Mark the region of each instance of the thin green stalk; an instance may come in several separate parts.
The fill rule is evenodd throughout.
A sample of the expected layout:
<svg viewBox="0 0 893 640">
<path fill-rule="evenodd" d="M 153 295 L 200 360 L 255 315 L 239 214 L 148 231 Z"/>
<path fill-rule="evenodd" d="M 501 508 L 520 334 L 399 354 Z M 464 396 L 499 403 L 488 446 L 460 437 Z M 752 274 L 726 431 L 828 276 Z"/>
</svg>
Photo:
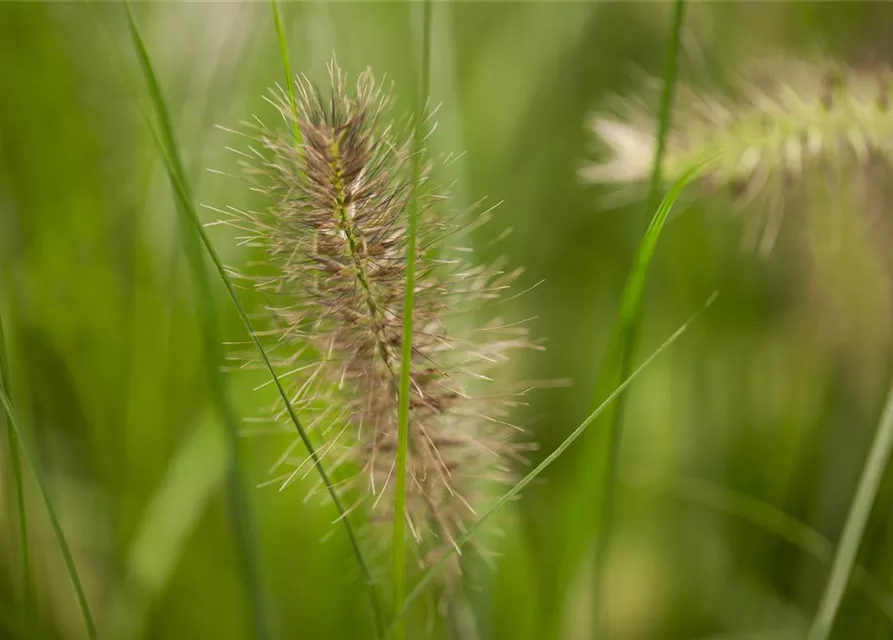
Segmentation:
<svg viewBox="0 0 893 640">
<path fill-rule="evenodd" d="M 891 385 L 873 443 L 859 482 L 854 500 L 849 511 L 833 563 L 827 584 L 808 635 L 809 640 L 826 640 L 830 635 L 839 606 L 851 577 L 866 525 L 893 448 L 893 385 Z"/>
<path fill-rule="evenodd" d="M 465 533 L 457 539 L 455 545 L 450 546 L 440 559 L 425 572 L 403 602 L 391 627 L 389 634 L 394 632 L 397 624 L 409 607 L 423 592 L 425 588 L 447 561 L 463 547 L 477 532 L 484 523 L 498 510 L 518 494 L 569 448 L 604 411 L 652 362 L 674 343 L 713 302 L 718 294 L 714 293 L 698 311 L 681 326 L 646 359 L 556 448 L 553 452 L 501 497 L 479 517 L 469 525 Z"/>
<path fill-rule="evenodd" d="M 18 439 L 13 429 L 7 426 L 7 443 L 9 451 L 10 463 L 15 491 L 19 525 L 19 534 L 21 550 L 21 563 L 23 598 L 23 614 L 27 625 L 36 626 L 35 594 L 31 568 L 26 505 L 24 493 L 24 483 L 19 450 Z M 10 390 L 9 371 L 2 320 L 0 315 L 0 386 L 6 390 Z"/>
<path fill-rule="evenodd" d="M 265 602 L 257 555 L 258 543 L 248 498 L 245 489 L 239 454 L 238 432 L 240 420 L 219 368 L 224 358 L 221 339 L 210 282 L 198 239 L 189 229 L 185 219 L 181 218 L 182 238 L 200 299 L 199 306 L 203 331 L 206 372 L 211 394 L 223 424 L 227 441 L 229 469 L 227 476 L 227 490 L 241 567 L 251 602 L 256 637 L 261 639 L 272 638 L 268 611 Z M 128 3 L 127 12 L 131 36 L 144 74 L 149 85 L 153 104 L 167 145 L 167 157 L 172 163 L 172 169 L 179 176 L 187 201 L 192 201 L 185 171 L 175 142 L 172 123 L 146 49 Z"/>
<path fill-rule="evenodd" d="M 286 85 L 289 102 L 294 118 L 292 124 L 293 135 L 296 143 L 300 145 L 301 139 L 301 135 L 299 126 L 296 100 L 294 90 L 294 79 L 292 74 L 288 49 L 278 0 L 271 0 L 271 6 L 276 33 L 286 79 Z"/>
<path fill-rule="evenodd" d="M 406 576 L 405 542 L 406 480 L 408 437 L 410 425 L 410 405 L 414 298 L 418 221 L 420 213 L 420 188 L 422 164 L 422 150 L 424 113 L 429 89 L 429 77 L 431 38 L 431 5 L 429 0 L 423 3 L 422 34 L 422 54 L 419 89 L 417 93 L 413 141 L 412 192 L 408 210 L 408 236 L 406 254 L 406 274 L 404 296 L 402 346 L 399 392 L 398 423 L 394 516 L 393 557 L 394 610 L 404 601 Z M 404 618 L 397 618 L 395 631 L 398 639 L 407 638 Z"/>
<path fill-rule="evenodd" d="M 346 515 L 345 510 L 322 464 L 320 459 L 294 409 L 282 384 L 259 339 L 221 260 L 201 222 L 191 198 L 179 161 L 175 156 L 176 144 L 158 82 L 128 6 L 132 35 L 140 58 L 141 64 L 154 105 L 162 122 L 163 130 L 160 134 L 150 125 L 178 202 L 178 209 L 185 220 L 193 227 L 210 258 L 244 326 L 264 365 L 271 377 L 293 423 L 339 514 L 338 520 L 342 522 L 366 583 L 378 635 L 383 634 L 384 624 L 383 613 L 371 573 L 359 547 L 358 541 Z"/>
<path fill-rule="evenodd" d="M 596 636 L 599 632 L 601 608 L 599 604 L 604 572 L 613 524 L 617 480 L 623 423 L 626 404 L 626 395 L 620 395 L 614 408 L 610 429 L 605 474 L 604 497 L 594 560 L 594 577 L 596 598 L 593 631 Z M 656 228 L 653 220 L 646 233 L 643 243 L 650 242 L 652 247 L 647 252 L 640 249 L 625 294 L 620 314 L 620 357 L 619 379 L 627 378 L 631 370 L 643 313 L 644 282 L 655 244 L 664 221 Z M 648 196 L 646 200 L 647 212 L 655 211 L 660 201 L 661 167 L 671 124 L 672 103 L 675 91 L 678 53 L 685 1 L 676 0 L 665 64 L 664 81 L 658 126 L 657 143 L 653 160 Z"/>
<path fill-rule="evenodd" d="M 4 388 L 0 384 L 0 401 L 5 409 L 8 418 L 7 422 L 19 441 L 25 461 L 35 477 L 37 487 L 45 506 L 50 519 L 51 525 L 63 556 L 70 578 L 75 589 L 78 602 L 85 623 L 88 639 L 97 640 L 97 635 L 95 625 L 73 557 L 47 489 L 41 472 L 24 438 L 11 402 Z"/>
</svg>

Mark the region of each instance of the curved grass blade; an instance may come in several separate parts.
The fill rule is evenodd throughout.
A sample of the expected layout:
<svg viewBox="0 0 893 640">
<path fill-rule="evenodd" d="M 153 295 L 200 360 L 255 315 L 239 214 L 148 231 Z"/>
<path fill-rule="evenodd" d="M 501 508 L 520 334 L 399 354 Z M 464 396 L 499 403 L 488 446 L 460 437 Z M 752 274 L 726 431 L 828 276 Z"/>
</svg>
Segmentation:
<svg viewBox="0 0 893 640">
<path fill-rule="evenodd" d="M 169 581 L 188 542 L 207 510 L 208 504 L 223 484 L 227 475 L 228 459 L 225 439 L 210 417 L 201 421 L 187 437 L 174 455 L 163 478 L 145 507 L 138 529 L 127 555 L 128 560 L 122 584 L 115 588 L 105 617 L 108 621 L 103 636 L 122 640 L 143 637 L 150 607 Z"/>
<path fill-rule="evenodd" d="M 380 634 L 383 629 L 383 616 L 376 588 L 372 580 L 371 573 L 359 547 L 358 541 L 339 498 L 304 427 L 300 421 L 276 372 L 256 334 L 245 309 L 233 285 L 196 212 L 179 159 L 172 127 L 156 76 L 128 5 L 127 6 L 131 33 L 154 106 L 158 113 L 162 126 L 160 134 L 150 125 L 178 202 L 178 208 L 185 221 L 193 227 L 210 258 L 230 297 L 249 336 L 271 377 L 293 423 L 339 514 L 338 520 L 342 522 L 366 583 L 377 629 Z"/>
<path fill-rule="evenodd" d="M 51 525 L 63 556 L 71 580 L 76 592 L 78 603 L 85 623 L 88 639 L 96 640 L 97 636 L 95 625 L 76 566 L 74 559 L 48 492 L 41 472 L 24 439 L 10 400 L 4 388 L 0 384 L 0 401 L 5 409 L 9 427 L 14 431 L 22 449 L 23 457 L 34 475 L 38 489 L 50 519 Z"/>
<path fill-rule="evenodd" d="M 847 517 L 826 587 L 808 635 L 809 640 L 825 640 L 829 637 L 842 599 L 851 577 L 860 545 L 876 496 L 893 448 L 893 386 L 891 386 L 868 458 L 863 469 L 853 502 Z"/>
<path fill-rule="evenodd" d="M 203 331 L 205 360 L 208 381 L 212 396 L 223 423 L 227 441 L 229 464 L 227 488 L 237 547 L 246 585 L 250 596 L 256 637 L 263 639 L 273 637 L 261 582 L 254 525 L 243 481 L 238 451 L 238 432 L 240 421 L 219 369 L 223 356 L 220 334 L 209 279 L 198 240 L 188 229 L 187 214 L 180 218 L 184 246 L 197 286 Z M 167 151 L 165 158 L 171 173 L 177 175 L 185 196 L 178 200 L 178 208 L 184 215 L 186 204 L 192 201 L 184 168 L 177 149 L 170 116 L 147 51 L 128 3 L 126 5 L 129 30 L 139 62 L 149 88 L 149 94 L 162 130 L 162 140 Z"/>
<path fill-rule="evenodd" d="M 675 342 L 689 327 L 714 301 L 717 295 L 713 293 L 700 310 L 699 310 L 680 327 L 647 358 L 545 459 L 501 497 L 485 512 L 470 525 L 465 533 L 457 539 L 455 545 L 450 547 L 437 562 L 426 571 L 408 595 L 397 615 L 397 619 L 405 613 L 411 603 L 421 595 L 427 585 L 446 562 L 473 537 L 481 526 L 499 509 L 512 499 L 569 448 L 604 411 L 652 362 Z M 395 628 L 392 624 L 391 631 Z"/>
<path fill-rule="evenodd" d="M 393 550 L 394 605 L 395 609 L 404 601 L 406 575 L 405 540 L 406 516 L 406 473 L 410 409 L 414 299 L 418 225 L 420 210 L 420 187 L 422 164 L 422 150 L 424 112 L 429 90 L 431 35 L 431 5 L 429 0 L 423 3 L 422 34 L 422 54 L 419 89 L 416 98 L 413 139 L 412 192 L 408 210 L 408 235 L 406 255 L 401 363 L 399 387 L 397 456 L 396 460 Z M 398 639 L 406 638 L 405 620 L 397 618 L 395 632 Z"/>
<path fill-rule="evenodd" d="M 665 222 L 669 207 L 660 216 L 660 208 L 649 225 L 639 249 L 634 267 L 625 290 L 619 318 L 620 352 L 619 380 L 625 379 L 631 371 L 642 318 L 644 283 L 657 240 Z M 614 407 L 610 425 L 602 511 L 594 558 L 594 575 L 595 611 L 593 629 L 597 635 L 599 629 L 601 608 L 599 604 L 606 558 L 613 526 L 614 508 L 622 433 L 627 396 L 623 394 L 619 397 Z M 676 70 L 685 0 L 676 0 L 667 54 L 657 136 L 657 143 L 653 159 L 646 211 L 653 211 L 658 205 L 660 196 L 661 168 L 671 121 L 672 105 L 677 75 Z"/>
<path fill-rule="evenodd" d="M 830 540 L 816 530 L 774 506 L 750 496 L 701 479 L 688 477 L 654 478 L 623 482 L 628 487 L 634 489 L 645 489 L 736 517 L 757 527 L 791 544 L 826 565 L 830 565 L 833 559 L 834 545 Z M 888 618 L 893 620 L 893 594 L 862 565 L 855 565 L 849 582 L 857 588 Z"/>
<path fill-rule="evenodd" d="M 19 524 L 19 535 L 21 551 L 21 563 L 23 598 L 23 614 L 27 625 L 35 625 L 36 620 L 34 584 L 32 579 L 26 505 L 24 493 L 24 483 L 21 466 L 18 439 L 13 429 L 7 425 L 7 444 L 9 452 L 10 464 L 15 492 L 17 513 Z M 6 390 L 10 389 L 8 361 L 6 351 L 2 319 L 0 315 L 0 387 Z"/>
</svg>

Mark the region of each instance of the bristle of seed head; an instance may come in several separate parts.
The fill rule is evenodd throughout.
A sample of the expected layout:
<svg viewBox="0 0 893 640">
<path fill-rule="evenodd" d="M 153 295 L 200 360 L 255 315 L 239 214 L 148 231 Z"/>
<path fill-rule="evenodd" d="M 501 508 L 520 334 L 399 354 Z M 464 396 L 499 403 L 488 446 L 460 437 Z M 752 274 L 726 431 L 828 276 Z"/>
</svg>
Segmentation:
<svg viewBox="0 0 893 640">
<path fill-rule="evenodd" d="M 254 242 L 264 247 L 268 275 L 257 278 L 256 285 L 271 299 L 272 335 L 292 401 L 316 436 L 320 455 L 342 480 L 337 487 L 349 508 L 364 510 L 379 540 L 391 527 L 375 525 L 389 519 L 392 510 L 397 431 L 397 377 L 400 371 L 407 240 L 406 210 L 411 196 L 410 130 L 402 131 L 387 121 L 388 100 L 367 70 L 350 91 L 345 74 L 331 64 L 329 90 L 323 92 L 303 77 L 296 82 L 297 115 L 282 89 L 272 91 L 269 101 L 280 110 L 286 125 L 278 132 L 256 121 L 249 128 L 255 144 L 249 146 L 247 167 L 268 202 L 263 212 L 228 210 L 224 221 L 249 232 Z M 519 273 L 467 264 L 461 254 L 453 255 L 443 240 L 462 230 L 435 210 L 448 197 L 430 184 L 430 164 L 425 164 L 422 177 L 411 371 L 411 411 L 407 475 L 407 515 L 419 562 L 426 565 L 453 544 L 486 496 L 482 481 L 507 482 L 511 476 L 502 459 L 522 460 L 530 445 L 518 441 L 518 429 L 508 422 L 514 391 L 494 383 L 488 373 L 516 349 L 534 347 L 520 324 L 491 320 L 485 331 L 453 327 L 455 314 L 473 317 L 483 303 L 500 300 Z M 282 489 L 312 470 L 310 463 L 295 457 L 291 446 L 270 469 Z M 296 116 L 302 142 L 296 145 L 291 126 Z"/>
</svg>

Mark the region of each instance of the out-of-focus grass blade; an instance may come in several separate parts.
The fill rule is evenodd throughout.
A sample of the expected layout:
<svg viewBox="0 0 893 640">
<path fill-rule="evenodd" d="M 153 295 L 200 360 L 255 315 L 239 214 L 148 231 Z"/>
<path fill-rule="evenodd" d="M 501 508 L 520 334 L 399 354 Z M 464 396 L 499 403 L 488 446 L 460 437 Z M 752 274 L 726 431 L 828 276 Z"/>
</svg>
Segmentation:
<svg viewBox="0 0 893 640">
<path fill-rule="evenodd" d="M 863 469 L 859 484 L 844 527 L 827 584 L 808 635 L 809 640 L 825 640 L 830 636 L 841 601 L 851 577 L 866 525 L 893 448 L 893 386 L 891 386 L 868 458 Z"/>
<path fill-rule="evenodd" d="M 206 373 L 213 400 L 224 426 L 229 454 L 229 475 L 227 487 L 238 552 L 251 602 L 256 638 L 271 638 L 270 626 L 257 557 L 257 541 L 249 503 L 242 478 L 238 449 L 239 419 L 219 367 L 223 359 L 222 345 L 210 283 L 198 238 L 189 230 L 188 218 L 192 200 L 185 173 L 173 132 L 172 122 L 147 50 L 140 35 L 129 4 L 127 6 L 128 25 L 135 50 L 149 89 L 150 98 L 161 127 L 161 141 L 169 174 L 176 175 L 184 196 L 177 199 L 181 225 L 184 229 L 182 236 L 185 250 L 196 281 L 204 340 Z"/>
<path fill-rule="evenodd" d="M 14 432 L 20 443 L 25 461 L 34 475 L 39 492 L 47 510 L 55 536 L 62 552 L 69 575 L 75 589 L 79 606 L 84 619 L 88 637 L 92 640 L 96 640 L 97 636 L 94 622 L 79 575 L 69 546 L 48 492 L 41 472 L 38 467 L 36 459 L 31 453 L 20 428 L 11 402 L 4 388 L 0 384 L 0 400 L 6 412 L 8 425 Z"/>
<path fill-rule="evenodd" d="M 464 546 L 476 533 L 486 520 L 521 491 L 567 450 L 623 391 L 660 355 L 675 342 L 704 311 L 713 303 L 717 294 L 713 293 L 703 307 L 680 327 L 646 359 L 548 456 L 521 480 L 517 483 L 470 525 L 465 533 L 457 539 L 455 545 L 450 547 L 437 562 L 426 571 L 408 595 L 397 615 L 397 619 L 405 613 L 411 603 L 423 593 L 424 589 L 446 562 Z"/>
<path fill-rule="evenodd" d="M 355 534 L 339 498 L 322 464 L 320 459 L 295 411 L 279 378 L 255 332 L 245 309 L 233 285 L 196 212 L 177 151 L 177 147 L 165 102 L 156 76 L 129 6 L 127 5 L 128 19 L 132 37 L 149 90 L 151 100 L 158 114 L 162 129 L 160 134 L 152 129 L 175 193 L 179 209 L 186 222 L 192 226 L 208 253 L 250 337 L 273 381 L 287 409 L 289 416 L 309 454 L 314 466 L 320 475 L 338 512 L 367 585 L 377 629 L 383 630 L 383 614 L 370 571 L 361 551 Z M 185 234 L 189 237 L 196 238 L 191 234 Z"/>
<path fill-rule="evenodd" d="M 188 538 L 204 513 L 207 503 L 223 482 L 227 471 L 227 445 L 213 421 L 205 420 L 193 431 L 173 458 L 162 481 L 145 510 L 137 535 L 130 549 L 125 583 L 115 591 L 109 614 L 109 637 L 122 639 L 140 637 L 147 608 L 169 580 Z"/>
<path fill-rule="evenodd" d="M 672 186 L 655 212 L 639 245 L 632 269 L 627 279 L 622 295 L 620 308 L 608 349 L 606 358 L 601 367 L 602 371 L 597 390 L 597 397 L 601 397 L 616 385 L 615 378 L 617 369 L 613 366 L 622 355 L 625 338 L 641 306 L 648 270 L 654 255 L 658 241 L 670 212 L 685 186 L 698 175 L 703 165 L 695 165 L 684 173 Z M 591 493 L 591 482 L 587 484 L 584 479 L 591 476 L 592 456 L 586 456 L 581 463 L 585 468 L 581 473 L 581 484 L 587 493 Z M 575 494 L 570 499 L 571 503 L 568 511 L 574 514 L 580 514 L 580 496 Z"/>
<path fill-rule="evenodd" d="M 23 614 L 26 624 L 31 625 L 35 624 L 35 597 L 34 586 L 31 572 L 30 549 L 28 534 L 27 513 L 24 492 L 24 482 L 22 472 L 18 441 L 15 431 L 7 425 L 7 444 L 9 451 L 10 463 L 16 499 L 16 504 L 19 526 L 23 599 Z M 2 317 L 0 315 L 0 386 L 5 390 L 10 390 L 9 371 Z"/>
</svg>

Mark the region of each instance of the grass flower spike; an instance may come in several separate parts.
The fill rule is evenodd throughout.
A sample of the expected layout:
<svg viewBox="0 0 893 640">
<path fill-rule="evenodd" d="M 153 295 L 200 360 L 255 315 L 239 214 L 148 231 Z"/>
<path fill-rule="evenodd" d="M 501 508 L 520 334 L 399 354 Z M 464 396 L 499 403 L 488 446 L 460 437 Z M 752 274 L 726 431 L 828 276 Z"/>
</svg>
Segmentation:
<svg viewBox="0 0 893 640">
<path fill-rule="evenodd" d="M 662 166 L 664 181 L 672 182 L 688 169 L 701 164 L 699 176 L 711 189 L 730 187 L 741 200 L 750 200 L 769 188 L 784 188 L 809 173 L 824 169 L 823 176 L 852 175 L 853 170 L 861 171 L 878 159 L 887 164 L 893 160 L 893 74 L 886 68 L 868 71 L 828 62 L 818 64 L 782 59 L 753 63 L 741 73 L 738 95 L 723 97 L 690 88 L 680 88 L 674 120 Z M 655 141 L 653 131 L 654 114 L 642 101 L 622 101 L 619 111 L 621 119 L 598 114 L 592 118 L 591 130 L 611 149 L 612 157 L 606 162 L 589 165 L 580 172 L 583 179 L 592 183 L 637 183 L 648 179 Z"/>
<path fill-rule="evenodd" d="M 662 168 L 666 181 L 671 182 L 689 168 L 707 160 L 702 175 L 721 185 L 760 181 L 770 174 L 802 175 L 804 164 L 818 158 L 834 165 L 866 163 L 873 154 L 893 160 L 893 76 L 889 69 L 866 71 L 830 63 L 818 64 L 788 60 L 754 63 L 741 74 L 742 95 L 735 97 L 710 96 L 691 88 L 680 88 L 676 117 Z M 653 114 L 640 103 L 627 102 L 622 108 L 624 120 L 598 115 L 592 119 L 592 130 L 610 146 L 614 155 L 610 162 L 585 167 L 581 175 L 589 182 L 627 182 L 647 179 L 653 144 Z"/>
<path fill-rule="evenodd" d="M 741 206 L 758 199 L 759 208 L 748 213 L 743 243 L 765 254 L 772 250 L 788 210 L 809 213 L 798 218 L 800 253 L 816 291 L 808 305 L 812 316 L 819 305 L 832 334 L 841 334 L 841 321 L 850 322 L 860 304 L 871 303 L 861 315 L 869 325 L 872 317 L 887 317 L 888 309 L 878 309 L 877 301 L 888 298 L 893 290 L 893 266 L 889 262 L 889 235 L 886 186 L 893 163 L 893 70 L 885 66 L 859 68 L 829 61 L 818 63 L 779 58 L 747 64 L 728 96 L 712 95 L 690 87 L 680 88 L 662 167 L 663 179 L 670 182 L 694 166 L 703 188 L 710 192 L 725 190 Z M 608 161 L 585 166 L 580 175 L 587 182 L 635 185 L 647 180 L 654 146 L 653 115 L 643 100 L 624 100 L 619 103 L 618 118 L 599 114 L 592 118 L 591 130 L 611 149 Z M 837 285 L 842 264 L 848 267 L 847 277 L 873 284 L 872 294 L 854 300 L 851 287 Z"/>
<path fill-rule="evenodd" d="M 259 276 L 256 285 L 268 295 L 281 368 L 287 372 L 293 404 L 309 425 L 350 509 L 364 510 L 377 539 L 386 546 L 393 501 L 407 232 L 406 211 L 411 193 L 411 131 L 400 131 L 385 120 L 389 100 L 366 71 L 350 92 L 345 75 L 332 64 L 330 92 L 321 92 L 304 78 L 297 83 L 297 123 L 303 142 L 297 147 L 292 130 L 295 117 L 286 92 L 275 90 L 272 99 L 287 125 L 279 132 L 255 121 L 250 136 L 260 143 L 244 154 L 268 205 L 264 212 L 228 212 L 228 222 L 249 232 L 248 243 L 263 247 L 268 275 Z M 487 370 L 505 361 L 510 350 L 530 346 L 525 327 L 496 319 L 476 328 L 468 321 L 485 301 L 497 302 L 519 273 L 463 264 L 443 242 L 488 219 L 485 212 L 463 229 L 437 213 L 448 199 L 430 184 L 430 162 L 423 171 L 416 274 L 411 373 L 411 411 L 407 473 L 407 520 L 421 566 L 429 564 L 460 536 L 486 496 L 485 483 L 509 479 L 505 458 L 518 458 L 532 445 L 515 441 L 517 429 L 506 420 L 517 395 L 504 387 L 494 389 Z M 309 462 L 293 454 L 297 441 L 273 467 L 282 489 L 308 470 Z"/>
</svg>

